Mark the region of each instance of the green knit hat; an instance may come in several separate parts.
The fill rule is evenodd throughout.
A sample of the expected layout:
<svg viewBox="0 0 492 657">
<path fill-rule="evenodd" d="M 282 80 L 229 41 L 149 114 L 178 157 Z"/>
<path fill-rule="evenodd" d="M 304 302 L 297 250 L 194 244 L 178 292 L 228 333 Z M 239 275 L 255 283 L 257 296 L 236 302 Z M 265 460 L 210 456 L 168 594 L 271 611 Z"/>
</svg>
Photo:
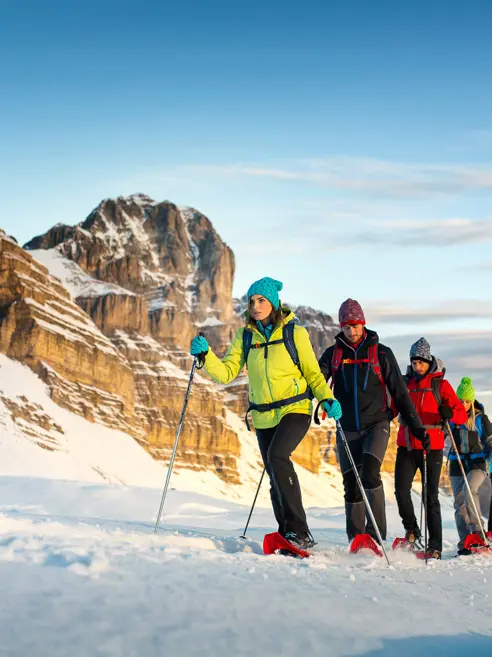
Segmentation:
<svg viewBox="0 0 492 657">
<path fill-rule="evenodd" d="M 457 396 L 460 400 L 474 402 L 475 400 L 475 390 L 474 390 L 471 378 L 467 377 L 463 377 L 456 391 Z"/>
</svg>

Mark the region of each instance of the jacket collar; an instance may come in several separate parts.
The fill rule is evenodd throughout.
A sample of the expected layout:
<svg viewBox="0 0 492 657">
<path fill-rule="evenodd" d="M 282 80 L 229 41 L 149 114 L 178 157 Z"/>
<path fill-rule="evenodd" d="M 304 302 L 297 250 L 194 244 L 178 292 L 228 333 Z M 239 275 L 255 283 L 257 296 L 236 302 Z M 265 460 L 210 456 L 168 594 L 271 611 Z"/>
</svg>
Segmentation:
<svg viewBox="0 0 492 657">
<path fill-rule="evenodd" d="M 369 329 L 365 328 L 365 339 L 360 342 L 357 346 L 355 346 L 346 341 L 343 331 L 338 334 L 335 339 L 337 344 L 341 347 L 346 347 L 354 351 L 362 346 L 366 347 L 372 344 L 379 344 L 379 338 L 376 332 Z"/>
<path fill-rule="evenodd" d="M 293 320 L 298 323 L 298 319 L 290 309 L 286 307 L 282 307 L 283 317 L 282 322 L 278 324 L 274 327 L 272 332 L 268 341 L 271 341 L 275 339 L 280 339 L 282 336 L 282 330 L 284 325 L 289 322 Z M 256 324 L 249 324 L 249 328 L 253 331 L 254 336 L 259 337 L 261 342 L 267 341 L 265 335 L 258 328 Z"/>
<path fill-rule="evenodd" d="M 444 377 L 445 369 L 441 360 L 433 356 L 431 365 L 429 370 L 423 377 L 419 378 L 416 377 L 411 365 L 407 366 L 407 370 L 406 375 L 408 379 L 412 379 L 420 385 L 423 382 L 427 380 L 429 381 L 434 378 L 440 377 Z"/>
</svg>

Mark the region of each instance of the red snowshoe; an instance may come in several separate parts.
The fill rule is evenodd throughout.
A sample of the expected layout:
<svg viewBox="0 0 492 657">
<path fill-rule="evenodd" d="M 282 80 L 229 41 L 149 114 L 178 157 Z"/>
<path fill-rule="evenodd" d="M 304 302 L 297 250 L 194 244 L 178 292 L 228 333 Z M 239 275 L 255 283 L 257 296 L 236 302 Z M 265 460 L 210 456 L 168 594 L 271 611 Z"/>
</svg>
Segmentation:
<svg viewBox="0 0 492 657">
<path fill-rule="evenodd" d="M 406 537 L 398 537 L 394 539 L 392 546 L 392 550 L 396 550 L 413 551 L 413 546 Z"/>
<path fill-rule="evenodd" d="M 421 538 L 420 533 L 412 532 L 407 532 L 406 537 L 398 537 L 394 539 L 392 546 L 392 550 L 403 550 L 411 552 L 415 552 L 418 550 L 422 550 L 424 546 L 423 546 Z"/>
<path fill-rule="evenodd" d="M 352 541 L 349 546 L 349 552 L 353 554 L 360 552 L 362 550 L 368 550 L 372 552 L 377 556 L 382 557 L 383 555 L 382 551 L 380 547 L 372 537 L 368 534 L 358 534 Z"/>
<path fill-rule="evenodd" d="M 487 546 L 481 534 L 473 533 L 467 536 L 464 543 L 464 549 L 473 554 L 488 554 L 492 557 L 492 532 L 486 532 L 486 536 L 489 542 Z"/>
<path fill-rule="evenodd" d="M 264 535 L 263 547 L 264 553 L 268 555 L 271 554 L 282 554 L 292 556 L 299 558 L 307 558 L 311 555 L 309 552 L 294 545 L 288 541 L 278 532 L 276 532 Z"/>
</svg>

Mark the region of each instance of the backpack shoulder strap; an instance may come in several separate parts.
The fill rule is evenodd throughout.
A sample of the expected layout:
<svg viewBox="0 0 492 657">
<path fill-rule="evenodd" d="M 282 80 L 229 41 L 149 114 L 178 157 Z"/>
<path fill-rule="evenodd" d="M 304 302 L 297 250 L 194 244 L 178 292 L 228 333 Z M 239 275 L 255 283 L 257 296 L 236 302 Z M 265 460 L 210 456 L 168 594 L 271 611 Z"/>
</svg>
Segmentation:
<svg viewBox="0 0 492 657">
<path fill-rule="evenodd" d="M 377 344 L 371 344 L 368 349 L 368 357 L 370 361 L 373 370 L 380 382 L 383 387 L 386 388 L 385 382 L 383 378 L 379 357 L 378 349 L 379 345 Z"/>
<path fill-rule="evenodd" d="M 301 366 L 297 348 L 295 343 L 294 334 L 296 323 L 293 319 L 283 326 L 282 333 L 284 344 L 292 360 L 297 367 Z"/>
<path fill-rule="evenodd" d="M 380 383 L 383 391 L 384 402 L 384 406 L 383 408 L 391 413 L 392 418 L 396 417 L 397 414 L 394 409 L 392 403 L 392 399 L 383 376 L 379 356 L 379 348 L 380 346 L 378 343 L 370 345 L 368 349 L 368 357 L 371 363 L 372 368 Z"/>
<path fill-rule="evenodd" d="M 433 377 L 431 381 L 431 386 L 434 397 L 438 407 L 440 406 L 442 402 L 441 389 L 441 385 L 443 378 L 441 377 Z"/>
<path fill-rule="evenodd" d="M 249 328 L 245 327 L 243 331 L 242 341 L 242 345 L 243 351 L 246 367 L 247 367 L 248 356 L 251 349 L 253 333 Z"/>
<path fill-rule="evenodd" d="M 335 343 L 332 355 L 331 366 L 331 388 L 334 388 L 335 377 L 342 363 L 343 355 L 343 350 L 338 343 Z"/>
</svg>

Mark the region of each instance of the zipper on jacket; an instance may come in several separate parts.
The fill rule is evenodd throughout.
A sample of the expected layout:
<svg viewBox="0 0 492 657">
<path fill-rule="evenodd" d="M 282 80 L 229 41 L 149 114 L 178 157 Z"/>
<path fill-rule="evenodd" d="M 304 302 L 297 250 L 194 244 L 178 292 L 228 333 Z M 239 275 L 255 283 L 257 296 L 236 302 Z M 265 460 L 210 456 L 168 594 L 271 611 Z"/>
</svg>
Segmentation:
<svg viewBox="0 0 492 657">
<path fill-rule="evenodd" d="M 271 402 L 275 402 L 273 395 L 269 379 L 268 372 L 268 363 L 267 352 L 269 340 L 266 340 L 267 345 L 265 348 L 265 360 L 264 358 L 265 366 L 265 375 L 270 393 L 271 398 Z M 275 414 L 275 417 L 278 425 L 278 409 L 273 409 Z"/>
<path fill-rule="evenodd" d="M 363 389 L 364 393 L 366 391 L 368 379 L 370 367 L 370 363 L 367 363 L 367 368 L 364 383 Z"/>
<path fill-rule="evenodd" d="M 355 417 L 357 430 L 360 431 L 360 422 L 358 404 L 358 366 L 354 364 L 354 391 L 355 413 Z M 358 353 L 358 349 L 354 351 L 355 355 L 354 360 L 356 360 Z"/>
</svg>

